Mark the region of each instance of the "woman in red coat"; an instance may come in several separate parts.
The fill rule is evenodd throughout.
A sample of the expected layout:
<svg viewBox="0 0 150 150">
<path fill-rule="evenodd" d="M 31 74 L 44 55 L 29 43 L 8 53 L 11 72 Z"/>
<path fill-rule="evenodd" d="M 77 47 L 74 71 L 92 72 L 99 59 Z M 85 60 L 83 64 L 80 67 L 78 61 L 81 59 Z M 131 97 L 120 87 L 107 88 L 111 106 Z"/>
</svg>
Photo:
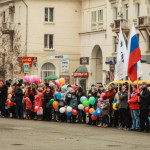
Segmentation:
<svg viewBox="0 0 150 150">
<path fill-rule="evenodd" d="M 132 88 L 133 88 L 133 92 L 130 97 L 130 100 L 127 102 L 129 102 L 129 106 L 131 110 L 132 124 L 131 130 L 139 130 L 140 123 L 139 112 L 138 96 L 137 93 L 138 95 L 137 86 L 138 85 L 133 85 Z"/>
</svg>

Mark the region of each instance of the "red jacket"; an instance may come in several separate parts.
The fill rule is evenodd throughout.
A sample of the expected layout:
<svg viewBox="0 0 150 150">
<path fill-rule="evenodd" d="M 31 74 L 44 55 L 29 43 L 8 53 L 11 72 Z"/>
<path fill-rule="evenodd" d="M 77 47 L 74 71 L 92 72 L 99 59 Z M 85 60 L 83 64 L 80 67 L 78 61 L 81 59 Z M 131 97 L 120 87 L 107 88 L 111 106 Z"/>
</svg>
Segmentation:
<svg viewBox="0 0 150 150">
<path fill-rule="evenodd" d="M 35 106 L 42 107 L 43 103 L 42 98 L 42 93 L 41 92 L 37 92 L 39 93 L 35 96 L 34 105 L 34 113 L 35 111 Z"/>
<path fill-rule="evenodd" d="M 137 92 L 135 92 L 133 97 L 130 97 L 129 104 L 130 109 L 131 109 L 134 110 L 132 109 L 138 110 L 139 108 L 138 99 Z M 133 93 L 132 92 L 132 94 L 133 94 Z"/>
<path fill-rule="evenodd" d="M 32 103 L 28 97 L 26 98 L 25 99 L 25 103 L 26 105 L 25 110 L 31 110 L 32 108 Z"/>
</svg>

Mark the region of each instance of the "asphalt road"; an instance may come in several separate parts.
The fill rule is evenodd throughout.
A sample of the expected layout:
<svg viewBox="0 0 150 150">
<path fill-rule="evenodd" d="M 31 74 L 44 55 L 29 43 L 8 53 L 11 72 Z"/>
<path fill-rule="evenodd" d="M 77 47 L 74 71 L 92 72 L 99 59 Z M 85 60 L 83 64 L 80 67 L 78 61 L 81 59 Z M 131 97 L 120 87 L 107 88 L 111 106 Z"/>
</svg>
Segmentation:
<svg viewBox="0 0 150 150">
<path fill-rule="evenodd" d="M 21 120 L 0 118 L 0 150 L 150 150 L 150 133 L 141 133 L 130 131 L 125 131 L 117 129 L 109 128 L 102 128 L 94 126 L 91 126 L 83 124 L 72 124 L 52 122 L 32 121 Z"/>
</svg>

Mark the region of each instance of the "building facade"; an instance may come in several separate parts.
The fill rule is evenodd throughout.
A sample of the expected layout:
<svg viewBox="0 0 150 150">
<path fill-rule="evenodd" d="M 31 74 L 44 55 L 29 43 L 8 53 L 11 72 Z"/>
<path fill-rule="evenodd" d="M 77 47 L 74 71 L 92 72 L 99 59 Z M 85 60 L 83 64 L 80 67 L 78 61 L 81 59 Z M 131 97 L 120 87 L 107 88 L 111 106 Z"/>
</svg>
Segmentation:
<svg viewBox="0 0 150 150">
<path fill-rule="evenodd" d="M 100 81 L 106 84 L 113 80 L 115 71 L 116 56 L 118 40 L 118 36 L 120 25 L 121 25 L 127 46 L 129 41 L 130 30 L 133 23 L 135 24 L 142 56 L 141 60 L 144 74 L 143 75 L 142 80 L 150 80 L 150 15 L 150 0 L 1 0 L 0 5 L 1 30 L 2 34 L 0 35 L 1 43 L 1 57 L 0 61 L 4 62 L 3 66 L 5 69 L 6 62 L 12 62 L 7 67 L 7 72 L 2 69 L 0 71 L 2 77 L 5 73 L 6 78 L 21 78 L 24 76 L 23 69 L 20 64 L 24 63 L 24 59 L 30 59 L 35 58 L 36 61 L 32 61 L 32 68 L 30 65 L 29 75 L 39 75 L 44 82 L 44 79 L 54 73 L 56 76 L 65 77 L 68 82 L 79 84 L 86 88 L 90 88 L 90 85 Z M 8 38 L 7 42 L 10 44 L 6 47 L 3 40 Z M 17 57 L 21 57 L 19 63 Z M 5 56 L 7 50 L 8 52 L 7 56 Z"/>
</svg>

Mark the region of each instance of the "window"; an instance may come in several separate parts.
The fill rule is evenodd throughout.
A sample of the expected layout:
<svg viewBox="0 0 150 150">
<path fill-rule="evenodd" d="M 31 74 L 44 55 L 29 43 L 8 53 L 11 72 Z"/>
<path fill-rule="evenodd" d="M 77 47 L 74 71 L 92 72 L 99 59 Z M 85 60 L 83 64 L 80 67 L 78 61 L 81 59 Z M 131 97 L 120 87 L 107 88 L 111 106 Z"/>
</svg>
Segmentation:
<svg viewBox="0 0 150 150">
<path fill-rule="evenodd" d="M 51 34 L 45 34 L 44 37 L 44 48 L 47 49 L 53 49 L 53 37 L 55 37 Z"/>
<path fill-rule="evenodd" d="M 54 22 L 54 8 L 45 8 L 45 22 Z"/>
<path fill-rule="evenodd" d="M 128 4 L 125 4 L 124 7 L 124 19 L 128 19 Z"/>
<path fill-rule="evenodd" d="M 137 3 L 135 5 L 135 16 L 137 19 L 140 15 L 140 5 L 141 4 Z"/>
<path fill-rule="evenodd" d="M 92 22 L 92 23 L 96 23 L 96 17 L 97 17 L 96 13 L 97 15 L 96 11 L 92 11 L 92 20 L 91 18 Z"/>
<path fill-rule="evenodd" d="M 114 51 L 115 52 L 117 52 L 118 40 L 117 36 L 114 36 L 113 39 Z"/>
<path fill-rule="evenodd" d="M 3 15 L 3 23 L 7 22 L 6 21 L 6 15 L 4 10 Z"/>
<path fill-rule="evenodd" d="M 98 10 L 98 22 L 104 21 L 103 20 L 103 10 Z"/>
<path fill-rule="evenodd" d="M 117 7 L 114 7 L 113 10 L 113 19 L 116 20 L 117 20 Z"/>
<path fill-rule="evenodd" d="M 147 38 L 148 43 L 147 41 L 148 46 L 147 44 L 148 48 L 148 51 L 150 51 L 150 37 L 148 33 L 147 36 L 148 40 Z"/>
<path fill-rule="evenodd" d="M 11 35 L 10 36 L 10 51 L 13 52 L 13 48 L 14 44 L 13 46 L 14 38 L 13 34 Z"/>
</svg>

